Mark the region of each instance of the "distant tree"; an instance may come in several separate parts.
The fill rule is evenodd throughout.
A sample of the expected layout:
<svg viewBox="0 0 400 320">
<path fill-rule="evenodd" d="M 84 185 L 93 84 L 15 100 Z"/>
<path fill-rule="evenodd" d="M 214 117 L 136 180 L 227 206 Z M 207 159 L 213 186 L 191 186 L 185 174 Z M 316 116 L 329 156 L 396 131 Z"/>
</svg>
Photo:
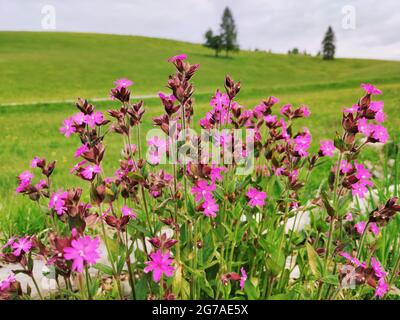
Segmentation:
<svg viewBox="0 0 400 320">
<path fill-rule="evenodd" d="M 297 54 L 295 55 L 299 54 L 299 49 L 298 48 L 294 48 L 291 50 L 291 54 Z"/>
<path fill-rule="evenodd" d="M 329 26 L 327 31 L 322 42 L 322 56 L 324 60 L 333 60 L 334 58 L 336 46 L 335 48 L 335 36 L 333 30 L 331 26 Z"/>
<path fill-rule="evenodd" d="M 235 23 L 231 10 L 227 7 L 226 7 L 223 13 L 221 25 L 220 25 L 223 48 L 225 51 L 227 57 L 230 51 L 234 51 L 239 50 L 239 47 L 237 43 L 237 32 Z"/>
<path fill-rule="evenodd" d="M 222 39 L 221 35 L 214 35 L 212 30 L 210 28 L 205 34 L 205 38 L 206 40 L 204 44 L 204 46 L 209 48 L 215 50 L 215 56 L 218 57 L 219 53 L 222 49 L 223 44 L 222 43 Z"/>
</svg>

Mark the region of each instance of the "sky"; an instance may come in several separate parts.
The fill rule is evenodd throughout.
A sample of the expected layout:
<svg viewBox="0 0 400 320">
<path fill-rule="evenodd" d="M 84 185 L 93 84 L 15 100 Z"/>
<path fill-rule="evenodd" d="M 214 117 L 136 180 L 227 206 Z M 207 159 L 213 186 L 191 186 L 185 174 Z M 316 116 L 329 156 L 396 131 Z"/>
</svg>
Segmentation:
<svg viewBox="0 0 400 320">
<path fill-rule="evenodd" d="M 277 53 L 284 53 L 295 47 L 313 54 L 320 50 L 322 37 L 330 24 L 334 28 L 337 40 L 337 56 L 382 59 L 400 60 L 400 0 L 394 0 L 261 0 L 44 0 L 0 0 L 0 30 L 37 31 L 70 31 L 138 35 L 174 39 L 199 43 L 203 42 L 205 32 L 209 27 L 218 32 L 224 7 L 229 6 L 237 23 L 239 45 L 243 49 L 252 49 L 270 50 Z"/>
</svg>

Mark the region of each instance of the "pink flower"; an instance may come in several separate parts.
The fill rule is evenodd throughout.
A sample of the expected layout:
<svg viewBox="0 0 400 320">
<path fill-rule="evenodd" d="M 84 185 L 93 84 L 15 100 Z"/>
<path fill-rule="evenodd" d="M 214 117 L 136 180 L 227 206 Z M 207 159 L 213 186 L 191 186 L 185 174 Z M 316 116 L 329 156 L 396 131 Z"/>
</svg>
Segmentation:
<svg viewBox="0 0 400 320">
<path fill-rule="evenodd" d="M 173 56 L 168 59 L 168 62 L 173 62 L 186 60 L 187 59 L 187 55 L 185 54 L 178 54 L 180 55 Z"/>
<path fill-rule="evenodd" d="M 0 282 L 0 292 L 3 292 L 9 289 L 11 286 L 16 280 L 15 276 L 12 272 L 11 274 L 6 277 L 6 278 L 1 281 Z"/>
<path fill-rule="evenodd" d="M 47 187 L 47 181 L 43 179 L 39 181 L 35 186 L 36 189 L 40 190 L 46 187 Z"/>
<path fill-rule="evenodd" d="M 352 191 L 352 195 L 355 196 L 359 196 L 360 198 L 364 198 L 365 194 L 369 191 L 368 190 L 365 186 L 373 184 L 369 181 L 365 181 L 361 180 L 351 185 Z"/>
<path fill-rule="evenodd" d="M 350 212 L 346 214 L 345 219 L 347 221 L 353 221 L 353 216 L 351 212 Z"/>
<path fill-rule="evenodd" d="M 372 233 L 376 236 L 378 236 L 380 231 L 379 230 L 378 225 L 377 227 L 376 223 L 370 223 L 369 227 Z"/>
<path fill-rule="evenodd" d="M 308 150 L 311 144 L 311 136 L 308 131 L 309 130 L 305 128 L 303 133 L 298 135 L 293 139 L 294 145 L 294 149 L 300 156 L 301 157 L 306 157 L 308 154 Z"/>
<path fill-rule="evenodd" d="M 15 241 L 17 238 L 18 237 L 13 236 L 15 237 L 11 237 L 2 247 L 2 249 L 4 249 L 10 247 L 11 247 L 11 246 Z"/>
<path fill-rule="evenodd" d="M 198 180 L 195 186 L 192 187 L 191 191 L 192 193 L 195 197 L 195 201 L 198 202 L 202 200 L 207 200 L 213 197 L 211 192 L 215 190 L 215 184 L 213 183 L 209 185 L 207 181 L 203 180 Z"/>
<path fill-rule="evenodd" d="M 372 137 L 376 140 L 382 143 L 386 143 L 389 137 L 388 133 L 386 128 L 380 125 L 375 125 L 374 124 L 373 129 Z"/>
<path fill-rule="evenodd" d="M 215 167 L 215 166 L 211 169 L 210 176 L 210 177 L 213 183 L 216 181 L 222 181 L 223 179 L 221 172 L 226 172 L 226 168 L 222 166 L 223 167 Z"/>
<path fill-rule="evenodd" d="M 385 113 L 382 111 L 380 111 L 376 113 L 375 116 L 375 121 L 378 123 L 383 123 L 385 121 L 386 117 Z"/>
<path fill-rule="evenodd" d="M 387 274 L 382 266 L 378 260 L 374 257 L 372 257 L 371 260 L 371 267 L 372 267 L 374 271 L 376 276 L 379 278 L 384 278 Z"/>
<path fill-rule="evenodd" d="M 13 250 L 12 254 L 18 257 L 22 254 L 24 253 L 28 253 L 32 247 L 32 241 L 27 237 L 23 237 L 25 238 L 20 238 L 19 240 L 14 242 L 11 246 L 14 251 Z"/>
<path fill-rule="evenodd" d="M 137 214 L 130 208 L 128 206 L 124 205 L 122 208 L 122 215 L 124 216 L 128 216 L 133 219 L 136 219 L 137 218 Z"/>
<path fill-rule="evenodd" d="M 229 99 L 228 95 L 224 93 L 222 95 L 218 89 L 215 94 L 211 100 L 210 103 L 211 106 L 215 107 L 215 110 L 220 111 L 222 110 L 229 105 Z"/>
<path fill-rule="evenodd" d="M 345 113 L 354 113 L 358 111 L 359 110 L 359 106 L 355 104 L 356 105 L 351 106 L 353 107 L 348 108 L 344 108 L 343 111 Z"/>
<path fill-rule="evenodd" d="M 72 118 L 73 122 L 78 125 L 82 125 L 83 124 L 85 119 L 85 114 L 84 116 L 83 112 L 79 112 L 72 116 Z"/>
<path fill-rule="evenodd" d="M 303 117 L 308 118 L 311 114 L 311 113 L 308 107 L 306 106 L 301 106 L 300 108 L 301 114 L 302 112 Z"/>
<path fill-rule="evenodd" d="M 117 79 L 114 83 L 116 86 L 115 90 L 116 89 L 126 88 L 132 85 L 134 83 L 130 80 L 125 78 L 120 78 L 122 79 Z"/>
<path fill-rule="evenodd" d="M 389 285 L 385 282 L 384 278 L 380 278 L 382 279 L 379 279 L 378 284 L 375 291 L 374 296 L 375 297 L 383 298 L 385 294 L 389 291 Z"/>
<path fill-rule="evenodd" d="M 368 94 L 374 95 L 378 95 L 382 94 L 382 91 L 373 86 L 373 85 L 368 83 L 368 84 L 363 83 L 360 85 L 363 90 Z"/>
<path fill-rule="evenodd" d="M 76 128 L 73 126 L 74 124 L 73 120 L 70 118 L 68 118 L 63 121 L 63 126 L 59 129 L 62 134 L 66 137 L 70 137 L 75 131 L 76 133 Z"/>
<path fill-rule="evenodd" d="M 63 192 L 61 191 L 59 192 L 55 192 L 51 197 L 48 205 L 50 209 L 54 209 L 57 213 L 59 215 L 60 215 L 64 214 L 67 210 L 67 208 L 65 206 L 65 200 L 66 200 L 68 196 L 68 192 L 67 191 Z"/>
<path fill-rule="evenodd" d="M 41 159 L 39 157 L 35 156 L 32 160 L 31 162 L 31 166 L 32 168 L 36 168 L 38 163 L 38 161 L 39 163 Z"/>
<path fill-rule="evenodd" d="M 330 157 L 334 155 L 335 147 L 332 141 L 330 140 L 321 140 L 320 143 L 320 151 L 323 155 L 324 156 L 328 156 Z"/>
<path fill-rule="evenodd" d="M 164 139 L 162 139 L 157 136 L 154 136 L 150 139 L 149 139 L 147 143 L 150 148 L 149 147 L 148 154 L 148 159 L 149 163 L 155 165 L 159 164 L 162 158 L 166 152 L 167 150 L 167 141 Z"/>
<path fill-rule="evenodd" d="M 70 170 L 70 172 L 71 174 L 78 170 L 80 167 L 88 162 L 87 160 L 83 160 L 73 166 Z"/>
<path fill-rule="evenodd" d="M 285 167 L 281 167 L 277 168 L 274 167 L 272 168 L 276 176 L 281 176 L 285 169 L 283 168 Z"/>
<path fill-rule="evenodd" d="M 258 191 L 256 188 L 250 187 L 251 188 L 247 191 L 246 196 L 249 198 L 248 205 L 252 207 L 258 206 L 262 207 L 265 203 L 265 201 L 264 201 L 267 196 L 266 192 Z"/>
<path fill-rule="evenodd" d="M 371 178 L 372 176 L 368 169 L 365 168 L 363 164 L 359 164 L 356 162 L 354 162 L 355 168 L 356 168 L 356 172 L 355 176 L 360 180 L 367 180 Z"/>
<path fill-rule="evenodd" d="M 98 111 L 96 111 L 89 115 L 85 115 L 84 119 L 84 123 L 86 123 L 89 127 L 94 128 L 95 128 L 96 125 L 98 125 L 102 124 L 104 120 L 104 116 L 102 112 Z"/>
<path fill-rule="evenodd" d="M 364 231 L 366 226 L 366 222 L 364 221 L 362 221 L 360 222 L 356 224 L 355 223 L 355 227 L 356 231 L 360 234 L 363 234 Z"/>
<path fill-rule="evenodd" d="M 379 112 L 383 111 L 384 106 L 384 102 L 382 101 L 372 101 L 371 100 L 369 109 L 376 113 Z"/>
<path fill-rule="evenodd" d="M 81 156 L 83 154 L 89 150 L 88 145 L 88 143 L 85 143 L 85 144 L 79 147 L 75 152 L 74 157 L 77 158 Z"/>
<path fill-rule="evenodd" d="M 208 198 L 210 199 L 206 199 L 204 203 L 202 205 L 203 210 L 203 214 L 208 217 L 212 217 L 215 218 L 216 216 L 216 214 L 219 210 L 219 206 L 213 198 Z"/>
<path fill-rule="evenodd" d="M 164 94 L 163 92 L 159 92 L 158 94 L 161 100 L 166 101 L 174 102 L 176 99 L 176 98 L 173 94 L 169 95 Z"/>
<path fill-rule="evenodd" d="M 344 174 L 349 173 L 353 168 L 352 164 L 347 162 L 346 160 L 342 160 L 340 166 L 340 171 Z"/>
<path fill-rule="evenodd" d="M 369 136 L 371 134 L 372 130 L 371 131 L 371 126 L 368 122 L 368 119 L 364 118 L 360 118 L 358 121 L 358 130 L 359 132 L 365 134 L 363 135 Z"/>
<path fill-rule="evenodd" d="M 286 115 L 287 114 L 291 111 L 292 107 L 292 105 L 291 104 L 287 104 L 283 106 L 282 106 L 280 110 L 280 114 L 282 115 Z"/>
<path fill-rule="evenodd" d="M 33 177 L 33 174 L 28 171 L 25 171 L 21 173 L 18 177 L 19 181 L 21 181 L 30 182 Z"/>
<path fill-rule="evenodd" d="M 365 262 L 361 262 L 356 258 L 353 257 L 349 254 L 345 252 L 341 252 L 340 255 L 341 256 L 345 258 L 345 259 L 349 261 L 353 264 L 358 267 L 364 268 L 364 269 L 366 268 L 366 264 Z"/>
<path fill-rule="evenodd" d="M 101 171 L 101 169 L 99 165 L 87 165 L 89 166 L 85 167 L 81 174 L 83 175 L 81 176 L 88 180 L 92 180 L 96 174 L 100 173 Z"/>
<path fill-rule="evenodd" d="M 67 260 L 72 260 L 72 270 L 80 273 L 83 271 L 84 265 L 92 265 L 96 263 L 100 257 L 100 254 L 98 250 L 100 243 L 100 239 L 97 237 L 92 239 L 89 235 L 84 237 L 72 240 L 71 247 L 64 248 L 64 258 Z"/>
<path fill-rule="evenodd" d="M 273 115 L 268 115 L 264 117 L 264 121 L 269 124 L 273 124 L 277 122 L 277 117 Z"/>
<path fill-rule="evenodd" d="M 241 273 L 240 282 L 240 287 L 242 291 L 244 288 L 245 282 L 247 279 L 247 275 L 245 269 L 243 267 L 240 269 Z"/>
<path fill-rule="evenodd" d="M 172 277 L 174 273 L 174 268 L 172 265 L 173 261 L 170 257 L 170 252 L 166 251 L 164 255 L 161 250 L 157 250 L 157 251 L 150 254 L 150 261 L 146 261 L 145 264 L 148 265 L 144 268 L 144 272 L 147 273 L 151 271 L 153 272 L 153 279 L 155 282 L 159 282 L 164 273 L 168 277 Z"/>
</svg>

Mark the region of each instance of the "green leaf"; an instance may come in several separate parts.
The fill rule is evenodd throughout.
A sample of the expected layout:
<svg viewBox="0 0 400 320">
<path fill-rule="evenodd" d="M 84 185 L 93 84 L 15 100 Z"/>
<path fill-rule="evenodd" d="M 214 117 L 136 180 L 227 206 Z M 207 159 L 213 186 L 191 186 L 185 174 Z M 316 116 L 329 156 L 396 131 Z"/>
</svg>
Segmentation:
<svg viewBox="0 0 400 320">
<path fill-rule="evenodd" d="M 259 293 L 255 286 L 250 282 L 252 281 L 246 281 L 244 286 L 244 290 L 250 300 L 255 300 L 259 299 Z"/>
<path fill-rule="evenodd" d="M 98 270 L 108 275 L 113 275 L 113 271 L 112 268 L 104 264 L 100 263 L 96 263 L 93 267 Z"/>
<path fill-rule="evenodd" d="M 339 281 L 338 276 L 330 274 L 322 278 L 323 282 L 327 283 L 328 284 L 335 285 L 335 286 L 339 285 Z"/>
<path fill-rule="evenodd" d="M 318 255 L 310 243 L 306 243 L 306 247 L 307 251 L 309 265 L 312 272 L 315 277 L 320 278 L 321 276 L 320 270 L 321 270 L 322 263 Z"/>
</svg>

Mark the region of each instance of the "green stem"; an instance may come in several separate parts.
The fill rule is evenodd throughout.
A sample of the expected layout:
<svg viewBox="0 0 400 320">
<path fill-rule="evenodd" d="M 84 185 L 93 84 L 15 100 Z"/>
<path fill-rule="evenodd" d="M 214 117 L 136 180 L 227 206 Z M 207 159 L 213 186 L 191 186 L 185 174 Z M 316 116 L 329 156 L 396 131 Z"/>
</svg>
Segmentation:
<svg viewBox="0 0 400 320">
<path fill-rule="evenodd" d="M 92 300 L 91 292 L 90 287 L 90 278 L 89 274 L 88 267 L 89 266 L 85 265 L 85 271 L 86 285 L 88 297 L 88 300 Z"/>
</svg>

